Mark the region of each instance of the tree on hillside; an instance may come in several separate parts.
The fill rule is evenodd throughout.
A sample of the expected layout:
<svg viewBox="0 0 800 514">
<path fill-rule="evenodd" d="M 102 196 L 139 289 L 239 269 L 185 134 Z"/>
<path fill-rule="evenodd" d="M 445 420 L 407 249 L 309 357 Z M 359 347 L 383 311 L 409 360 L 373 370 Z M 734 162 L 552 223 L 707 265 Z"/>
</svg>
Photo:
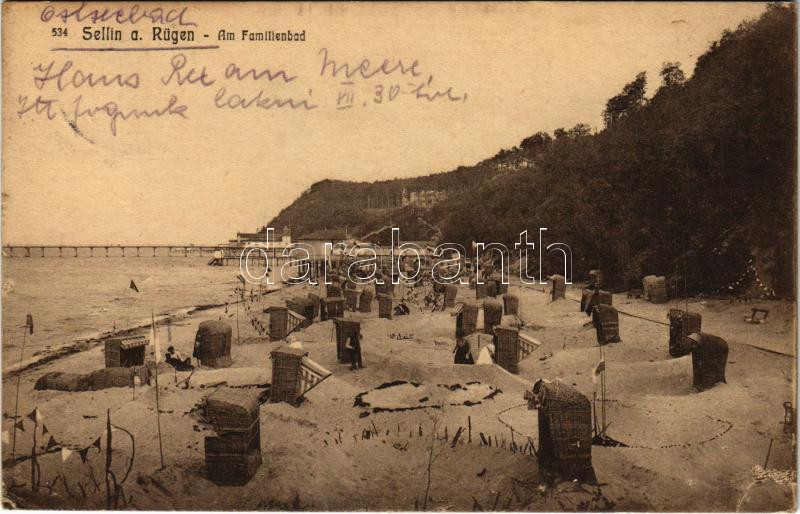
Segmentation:
<svg viewBox="0 0 800 514">
<path fill-rule="evenodd" d="M 578 123 L 572 128 L 568 131 L 567 135 L 572 139 L 577 139 L 586 136 L 591 135 L 591 128 L 588 124 L 584 123 Z"/>
<path fill-rule="evenodd" d="M 662 68 L 660 72 L 662 79 L 662 87 L 671 87 L 677 85 L 683 84 L 685 80 L 685 75 L 681 68 L 681 62 L 666 62 L 662 64 Z"/>
<path fill-rule="evenodd" d="M 615 122 L 641 107 L 645 104 L 645 96 L 647 81 L 645 72 L 638 73 L 633 81 L 625 85 L 621 94 L 615 96 L 608 100 L 606 107 L 603 113 L 604 126 L 609 127 Z"/>
<path fill-rule="evenodd" d="M 552 140 L 551 136 L 548 133 L 540 131 L 522 140 L 520 144 L 520 148 L 526 150 L 531 150 L 540 148 L 549 144 Z"/>
</svg>

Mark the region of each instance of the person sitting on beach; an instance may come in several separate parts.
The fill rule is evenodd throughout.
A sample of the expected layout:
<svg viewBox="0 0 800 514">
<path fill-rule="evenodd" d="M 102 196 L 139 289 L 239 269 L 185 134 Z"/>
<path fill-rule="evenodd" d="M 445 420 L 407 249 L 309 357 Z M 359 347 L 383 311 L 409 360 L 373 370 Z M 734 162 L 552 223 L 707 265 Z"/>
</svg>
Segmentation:
<svg viewBox="0 0 800 514">
<path fill-rule="evenodd" d="M 397 316 L 410 314 L 410 310 L 408 306 L 406 304 L 404 300 L 401 300 L 401 301 L 398 305 L 394 307 L 394 314 Z"/>
<path fill-rule="evenodd" d="M 172 346 L 167 349 L 165 356 L 165 361 L 179 371 L 187 371 L 193 369 L 190 357 L 185 357 L 177 350 Z"/>
</svg>

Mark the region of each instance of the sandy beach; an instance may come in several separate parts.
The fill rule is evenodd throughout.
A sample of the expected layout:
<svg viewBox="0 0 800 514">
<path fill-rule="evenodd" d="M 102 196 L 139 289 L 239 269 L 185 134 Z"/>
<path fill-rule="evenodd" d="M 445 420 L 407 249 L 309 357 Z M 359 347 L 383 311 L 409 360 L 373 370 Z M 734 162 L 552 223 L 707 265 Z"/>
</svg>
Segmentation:
<svg viewBox="0 0 800 514">
<path fill-rule="evenodd" d="M 587 509 L 643 510 L 783 510 L 793 508 L 795 489 L 780 482 L 781 474 L 757 475 L 769 451 L 768 470 L 789 471 L 794 460 L 792 442 L 783 432 L 783 401 L 794 401 L 794 304 L 778 302 L 743 304 L 721 300 L 689 301 L 689 309 L 703 315 L 703 330 L 724 337 L 730 345 L 726 383 L 698 394 L 692 387 L 692 357 L 670 358 L 667 352 L 669 327 L 649 320 L 666 323 L 666 312 L 677 303 L 656 305 L 620 294 L 613 297 L 616 308 L 639 317 L 620 315 L 621 343 L 605 346 L 608 436 L 628 447 L 592 447 L 598 486 L 546 482 L 528 442 L 538 443 L 537 412 L 528 410 L 522 394 L 538 378 L 559 379 L 592 398 L 592 370 L 599 357 L 595 334 L 575 301 L 580 289 L 569 287 L 566 299 L 553 302 L 538 286 L 512 285 L 509 292 L 520 295 L 525 331 L 543 344 L 520 363 L 517 377 L 496 366 L 452 365 L 455 321 L 449 312 L 422 312 L 413 304 L 411 315 L 378 320 L 376 302 L 370 314 L 346 312 L 346 318 L 362 319 L 364 369 L 355 371 L 337 362 L 332 321 L 318 322 L 294 334 L 312 359 L 333 373 L 308 393 L 300 406 L 266 402 L 260 407 L 262 466 L 246 486 L 217 486 L 205 477 L 203 439 L 214 431 L 197 417 L 196 407 L 219 386 L 266 391 L 271 378 L 270 351 L 282 344 L 259 336 L 249 320 L 270 305 L 283 305 L 287 297 L 321 291 L 309 285 L 291 286 L 240 306 L 237 341 L 236 306 L 205 309 L 170 321 L 171 344 L 190 355 L 199 322 L 211 319 L 228 321 L 233 328 L 232 368 L 176 372 L 163 362 L 159 367 L 161 423 L 165 469 L 160 469 L 154 385 L 83 392 L 34 391 L 35 381 L 47 371 L 86 372 L 103 367 L 103 348 L 98 344 L 3 377 L 3 430 L 11 432 L 16 382 L 20 380 L 19 411 L 27 430 L 17 432 L 17 464 L 10 464 L 10 445 L 3 445 L 5 491 L 19 506 L 47 508 L 104 508 L 105 423 L 108 412 L 113 424 L 132 432 L 136 452 L 124 489 L 128 509 L 262 510 L 267 509 L 337 510 L 409 510 L 422 507 L 430 472 L 429 510 L 572 510 Z M 58 445 L 47 452 L 38 437 L 41 485 L 37 494 L 30 491 L 31 420 L 23 417 L 36 407 Z M 130 439 L 119 430 L 114 432 L 112 469 L 122 476 L 132 453 Z M 91 447 L 84 463 L 77 452 L 62 462 L 61 445 L 78 451 L 102 436 L 103 454 Z M 768 324 L 746 325 L 742 319 L 756 306 L 770 308 Z M 476 292 L 462 285 L 458 299 L 474 299 Z M 163 325 L 157 330 L 164 350 L 168 333 Z M 409 382 L 382 389 L 376 387 L 398 381 Z M 369 406 L 355 406 L 359 394 Z"/>
</svg>

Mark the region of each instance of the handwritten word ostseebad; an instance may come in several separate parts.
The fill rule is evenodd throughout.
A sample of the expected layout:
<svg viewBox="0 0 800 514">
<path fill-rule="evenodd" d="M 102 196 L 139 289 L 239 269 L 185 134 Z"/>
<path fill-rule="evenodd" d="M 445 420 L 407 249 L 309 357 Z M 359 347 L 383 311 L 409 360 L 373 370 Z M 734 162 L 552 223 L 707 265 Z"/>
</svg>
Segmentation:
<svg viewBox="0 0 800 514">
<path fill-rule="evenodd" d="M 94 24 L 109 22 L 114 22 L 121 25 L 125 24 L 136 25 L 141 21 L 154 24 L 177 24 L 181 26 L 197 26 L 197 23 L 187 19 L 188 6 L 180 9 L 166 9 L 159 7 L 153 8 L 149 7 L 142 8 L 138 3 L 128 7 L 123 7 L 112 9 L 89 9 L 84 2 L 78 7 L 71 11 L 69 7 L 58 7 L 54 5 L 48 5 L 40 12 L 40 21 L 47 23 L 55 19 L 65 23 L 73 20 L 80 23 L 88 21 Z"/>
</svg>

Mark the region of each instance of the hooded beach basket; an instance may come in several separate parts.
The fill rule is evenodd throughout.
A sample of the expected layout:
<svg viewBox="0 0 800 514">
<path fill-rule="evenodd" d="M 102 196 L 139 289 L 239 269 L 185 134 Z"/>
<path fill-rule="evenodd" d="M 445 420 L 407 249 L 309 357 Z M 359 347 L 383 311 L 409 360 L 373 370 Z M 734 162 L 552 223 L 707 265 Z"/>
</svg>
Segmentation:
<svg viewBox="0 0 800 514">
<path fill-rule="evenodd" d="M 222 321 L 208 320 L 200 323 L 196 335 L 193 356 L 199 359 L 201 365 L 216 368 L 228 367 L 232 365 L 232 360 L 230 355 L 231 347 L 232 330 L 230 325 Z"/>
</svg>

